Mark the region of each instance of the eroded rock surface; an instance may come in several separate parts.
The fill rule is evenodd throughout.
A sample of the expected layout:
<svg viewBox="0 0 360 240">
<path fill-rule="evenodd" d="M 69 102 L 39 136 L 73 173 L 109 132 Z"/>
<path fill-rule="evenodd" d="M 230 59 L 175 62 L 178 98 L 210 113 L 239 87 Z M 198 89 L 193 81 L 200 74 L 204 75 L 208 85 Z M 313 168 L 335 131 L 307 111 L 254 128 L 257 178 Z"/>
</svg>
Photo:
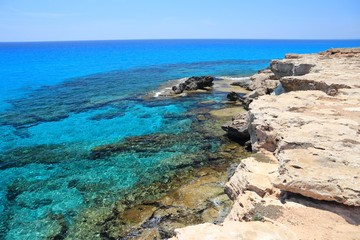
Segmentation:
<svg viewBox="0 0 360 240">
<path fill-rule="evenodd" d="M 264 222 L 238 222 L 233 221 L 227 222 L 220 226 L 209 223 L 198 225 L 176 230 L 177 236 L 171 240 L 203 240 L 207 239 L 218 240 L 257 240 L 270 239 L 274 240 L 297 239 L 294 233 L 288 230 L 280 224 L 268 222 L 262 223 Z"/>
<path fill-rule="evenodd" d="M 280 165 L 279 176 L 276 186 L 282 190 L 298 193 L 316 199 L 334 201 L 349 205 L 360 206 L 360 146 L 359 135 L 360 111 L 355 111 L 360 104 L 360 99 L 356 97 L 345 96 L 330 97 L 319 91 L 308 91 L 304 92 L 293 92 L 279 96 L 263 96 L 252 104 L 250 114 L 253 120 L 250 127 L 251 140 L 253 144 L 253 150 L 264 148 L 275 153 Z M 270 102 L 272 107 L 263 107 Z"/>
<path fill-rule="evenodd" d="M 213 84 L 214 77 L 208 76 L 202 76 L 200 77 L 191 77 L 187 79 L 182 83 L 176 86 L 173 86 L 172 89 L 173 90 L 175 94 L 180 94 L 185 91 L 192 91 L 200 89 L 204 89 L 208 87 L 211 87 Z"/>
<path fill-rule="evenodd" d="M 230 133 L 238 131 L 247 132 L 243 130 L 248 127 L 253 151 L 264 149 L 274 153 L 279 162 L 279 176 L 274 186 L 282 190 L 296 193 L 319 200 L 334 201 L 353 206 L 360 206 L 360 136 L 360 50 L 346 50 L 342 55 L 342 50 L 330 50 L 321 54 L 297 55 L 288 55 L 286 59 L 273 61 L 271 65 L 271 69 L 288 93 L 278 96 L 268 95 L 260 96 L 250 104 L 247 120 L 244 124 L 244 116 L 237 118 L 229 125 L 234 127 L 226 129 Z"/>
<path fill-rule="evenodd" d="M 341 239 L 359 239 L 360 224 L 360 75 L 360 49 L 331 49 L 323 53 L 306 55 L 288 54 L 284 60 L 274 60 L 270 67 L 272 74 L 267 70 L 256 75 L 252 78 L 254 90 L 242 99 L 250 111 L 239 115 L 222 127 L 229 135 L 239 137 L 244 141 L 248 133 L 252 146 L 252 150 L 257 153 L 251 157 L 243 160 L 234 172 L 226 185 L 225 191 L 234 202 L 233 208 L 222 225 L 204 224 L 175 230 L 177 239 Z M 278 96 L 268 95 L 281 85 L 285 93 Z M 272 89 L 265 86 L 270 80 L 281 84 Z"/>
<path fill-rule="evenodd" d="M 250 136 L 248 130 L 248 117 L 246 112 L 244 112 L 237 116 L 231 121 L 223 125 L 222 124 L 222 129 L 227 132 L 228 137 L 232 139 L 244 142 L 248 140 Z"/>
</svg>

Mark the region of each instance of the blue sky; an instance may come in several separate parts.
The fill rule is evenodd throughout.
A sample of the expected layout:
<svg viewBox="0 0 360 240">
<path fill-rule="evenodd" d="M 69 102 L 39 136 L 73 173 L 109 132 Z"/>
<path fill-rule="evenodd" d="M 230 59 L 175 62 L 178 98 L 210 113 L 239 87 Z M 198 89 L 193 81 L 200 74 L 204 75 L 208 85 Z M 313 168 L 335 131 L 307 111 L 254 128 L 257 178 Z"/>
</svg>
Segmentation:
<svg viewBox="0 0 360 240">
<path fill-rule="evenodd" d="M 245 1 L 237 0 L 57 0 L 0 0 L 0 41 L 36 41 L 81 40 L 124 39 L 171 39 L 194 38 L 287 39 L 360 39 L 360 0 L 299 0 L 295 1 L 287 0 L 249 0 Z"/>
</svg>

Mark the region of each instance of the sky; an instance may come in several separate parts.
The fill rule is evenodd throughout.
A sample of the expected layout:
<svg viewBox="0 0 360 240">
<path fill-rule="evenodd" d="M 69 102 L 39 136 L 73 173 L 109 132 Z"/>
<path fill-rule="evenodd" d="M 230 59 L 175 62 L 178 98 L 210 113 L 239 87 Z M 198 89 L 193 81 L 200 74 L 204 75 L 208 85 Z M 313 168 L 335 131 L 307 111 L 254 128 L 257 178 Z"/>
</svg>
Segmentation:
<svg viewBox="0 0 360 240">
<path fill-rule="evenodd" d="M 360 39 L 360 0 L 299 0 L 295 1 L 287 0 L 208 0 L 30 0 L 0 0 L 0 42 L 27 41 L 99 40 L 138 39 L 279 39 Z"/>
</svg>

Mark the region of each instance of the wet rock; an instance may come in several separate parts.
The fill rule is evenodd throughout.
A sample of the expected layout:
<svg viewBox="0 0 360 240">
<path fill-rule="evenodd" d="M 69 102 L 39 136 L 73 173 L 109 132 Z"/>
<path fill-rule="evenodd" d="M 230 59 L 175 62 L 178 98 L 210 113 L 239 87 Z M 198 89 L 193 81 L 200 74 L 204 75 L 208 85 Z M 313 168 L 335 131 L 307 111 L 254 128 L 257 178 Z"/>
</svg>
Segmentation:
<svg viewBox="0 0 360 240">
<path fill-rule="evenodd" d="M 200 77 L 191 77 L 184 81 L 186 82 L 182 83 L 181 83 L 177 86 L 173 86 L 172 89 L 173 90 L 175 94 L 179 94 L 186 90 L 187 91 L 191 91 L 201 89 L 205 89 L 206 87 L 210 87 L 214 84 L 213 83 L 214 78 L 210 76 L 202 76 Z"/>
<path fill-rule="evenodd" d="M 248 130 L 249 127 L 248 122 L 248 114 L 245 112 L 235 117 L 232 121 L 222 125 L 222 129 L 227 132 L 228 137 L 237 141 L 244 142 L 249 141 L 250 137 Z"/>
<path fill-rule="evenodd" d="M 234 92 L 231 92 L 227 94 L 227 99 L 231 101 L 236 101 L 240 100 L 240 97 L 238 93 Z"/>
<path fill-rule="evenodd" d="M 161 240 L 161 237 L 158 229 L 154 228 L 150 228 L 148 229 L 144 229 L 139 235 L 134 237 L 133 239 L 136 240 Z"/>
<path fill-rule="evenodd" d="M 236 104 L 232 106 L 231 107 L 219 109 L 213 110 L 210 111 L 210 115 L 217 118 L 217 119 L 221 119 L 226 120 L 242 112 L 244 112 L 244 110 L 243 106 L 239 104 L 237 106 Z"/>
<path fill-rule="evenodd" d="M 202 115 L 198 115 L 197 118 L 198 121 L 205 121 L 206 120 L 206 116 L 201 114 Z"/>
<path fill-rule="evenodd" d="M 190 224 L 198 224 L 205 221 L 216 222 L 222 222 L 230 210 L 231 206 L 231 201 L 223 191 L 223 185 L 226 180 L 225 169 L 218 171 L 208 167 L 204 167 L 198 171 L 191 181 L 170 192 L 163 197 L 154 201 L 149 202 L 145 204 L 136 205 L 123 211 L 122 205 L 118 205 L 118 209 L 115 213 L 102 232 L 107 232 L 107 236 L 120 236 L 127 237 L 134 236 L 139 237 L 146 229 L 157 229 L 162 239 L 174 236 L 174 228 L 184 227 Z M 116 226 L 121 232 L 115 230 Z"/>
<path fill-rule="evenodd" d="M 251 79 L 249 78 L 244 78 L 240 80 L 235 80 L 237 81 L 230 84 L 233 86 L 238 86 L 246 89 L 249 90 L 252 83 Z"/>
<path fill-rule="evenodd" d="M 173 90 L 175 94 L 180 94 L 185 90 L 186 86 L 186 85 L 185 83 L 181 83 L 177 86 L 173 86 L 172 89 Z"/>
</svg>

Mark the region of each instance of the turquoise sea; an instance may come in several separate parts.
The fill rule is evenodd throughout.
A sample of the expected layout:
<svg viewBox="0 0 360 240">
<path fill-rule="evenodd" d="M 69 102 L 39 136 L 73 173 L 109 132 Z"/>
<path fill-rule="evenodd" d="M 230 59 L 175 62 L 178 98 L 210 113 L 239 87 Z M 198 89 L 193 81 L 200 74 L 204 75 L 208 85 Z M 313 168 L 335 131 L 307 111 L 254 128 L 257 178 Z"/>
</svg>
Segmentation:
<svg viewBox="0 0 360 240">
<path fill-rule="evenodd" d="M 268 66 L 270 59 L 283 58 L 286 53 L 314 53 L 334 47 L 360 47 L 360 40 L 328 40 L 324 41 L 276 40 L 135 40 L 129 41 L 36 42 L 26 43 L 0 43 L 0 235 L 0 239 L 66 239 L 66 230 L 60 236 L 53 233 L 65 225 L 70 229 L 79 214 L 87 209 L 110 205 L 122 198 L 133 189 L 150 185 L 156 182 L 164 182 L 183 166 L 191 167 L 194 155 L 205 152 L 215 152 L 220 143 L 219 138 L 206 136 L 195 128 L 196 116 L 191 112 L 202 107 L 201 102 L 208 100 L 214 102 L 209 108 L 222 108 L 226 94 L 218 92 L 200 94 L 178 99 L 162 99 L 145 97 L 157 91 L 159 87 L 169 81 L 187 77 L 204 75 L 242 77 L 249 76 Z M 207 161 L 201 158 L 196 161 Z M 102 149 L 98 155 L 97 149 Z"/>
</svg>

